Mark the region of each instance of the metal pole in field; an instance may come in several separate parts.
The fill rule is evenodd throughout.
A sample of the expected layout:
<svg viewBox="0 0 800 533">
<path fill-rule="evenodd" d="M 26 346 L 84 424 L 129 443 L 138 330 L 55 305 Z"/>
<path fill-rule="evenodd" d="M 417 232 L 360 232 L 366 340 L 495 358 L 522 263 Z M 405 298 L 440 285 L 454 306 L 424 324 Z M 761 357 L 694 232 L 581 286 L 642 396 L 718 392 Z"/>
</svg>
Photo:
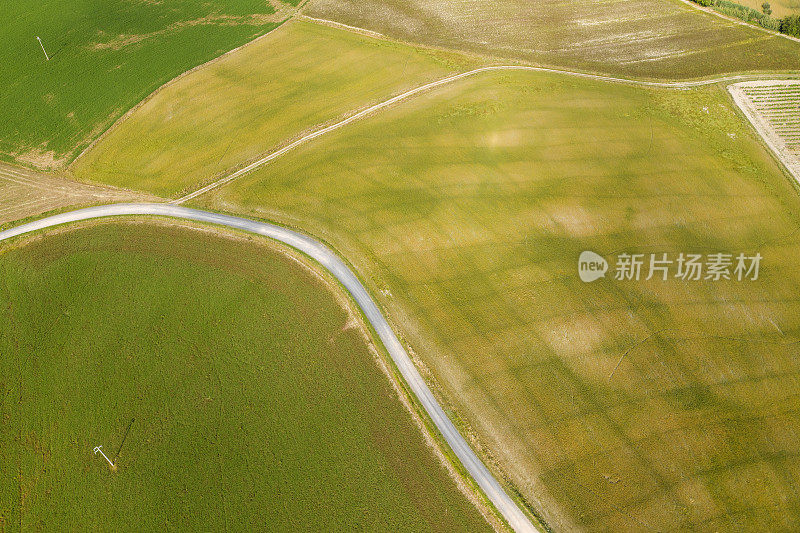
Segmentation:
<svg viewBox="0 0 800 533">
<path fill-rule="evenodd" d="M 49 57 L 47 53 L 39 36 L 36 37 L 46 57 L 46 60 L 49 61 Z"/>
<path fill-rule="evenodd" d="M 105 454 L 102 450 L 102 446 L 98 446 L 94 448 L 94 450 L 95 456 L 98 452 L 99 453 L 104 457 L 111 467 L 112 469 L 116 468 L 112 462 Z"/>
</svg>

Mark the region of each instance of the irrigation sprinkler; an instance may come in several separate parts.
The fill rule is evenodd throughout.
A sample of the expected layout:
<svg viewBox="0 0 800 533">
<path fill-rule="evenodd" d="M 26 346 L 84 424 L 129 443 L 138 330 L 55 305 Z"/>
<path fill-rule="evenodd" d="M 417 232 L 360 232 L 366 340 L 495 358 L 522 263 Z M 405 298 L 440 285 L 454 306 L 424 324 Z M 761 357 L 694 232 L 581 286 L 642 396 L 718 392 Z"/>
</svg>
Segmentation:
<svg viewBox="0 0 800 533">
<path fill-rule="evenodd" d="M 100 453 L 106 460 L 109 464 L 113 470 L 117 470 L 114 464 L 105 454 L 102 450 L 102 446 L 98 446 L 94 448 L 94 452 L 95 454 Z"/>
<path fill-rule="evenodd" d="M 46 59 L 48 62 L 50 58 L 49 57 L 47 53 L 39 36 L 36 37 L 46 57 Z"/>
</svg>

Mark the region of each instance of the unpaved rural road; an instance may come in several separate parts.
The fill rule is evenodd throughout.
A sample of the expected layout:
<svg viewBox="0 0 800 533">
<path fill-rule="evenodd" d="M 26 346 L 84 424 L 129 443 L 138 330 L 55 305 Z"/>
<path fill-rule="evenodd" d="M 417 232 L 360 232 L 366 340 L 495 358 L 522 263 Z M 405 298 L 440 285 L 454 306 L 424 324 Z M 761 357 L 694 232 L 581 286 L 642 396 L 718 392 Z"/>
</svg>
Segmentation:
<svg viewBox="0 0 800 533">
<path fill-rule="evenodd" d="M 181 204 L 230 182 L 243 175 L 279 157 L 285 153 L 307 142 L 359 120 L 380 110 L 424 92 L 483 72 L 500 71 L 527 71 L 558 74 L 593 80 L 647 87 L 683 89 L 720 83 L 775 78 L 776 74 L 730 75 L 700 80 L 668 82 L 647 81 L 591 74 L 573 71 L 521 65 L 492 65 L 478 68 L 450 76 L 419 86 L 355 113 L 333 124 L 319 128 L 308 134 L 299 138 L 240 169 L 194 191 L 171 201 L 172 204 Z"/>
<path fill-rule="evenodd" d="M 53 226 L 86 220 L 113 216 L 150 215 L 170 217 L 220 225 L 268 237 L 284 243 L 308 255 L 329 271 L 350 293 L 376 332 L 407 383 L 451 448 L 468 472 L 515 531 L 520 532 L 535 532 L 539 531 L 517 505 L 508 495 L 466 442 L 433 395 L 385 318 L 362 284 L 349 268 L 333 251 L 310 237 L 279 226 L 243 218 L 192 209 L 171 204 L 143 203 L 139 204 L 115 204 L 85 208 L 48 217 L 5 230 L 0 232 L 0 241 Z"/>
</svg>

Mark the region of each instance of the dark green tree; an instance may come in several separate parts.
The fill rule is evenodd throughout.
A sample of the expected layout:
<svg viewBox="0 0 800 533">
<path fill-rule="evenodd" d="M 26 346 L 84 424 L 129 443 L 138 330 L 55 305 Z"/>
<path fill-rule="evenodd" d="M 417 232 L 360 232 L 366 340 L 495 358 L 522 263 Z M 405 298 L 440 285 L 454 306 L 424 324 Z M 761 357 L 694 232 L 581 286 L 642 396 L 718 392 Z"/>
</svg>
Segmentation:
<svg viewBox="0 0 800 533">
<path fill-rule="evenodd" d="M 780 32 L 797 37 L 800 37 L 800 15 L 792 15 L 781 19 L 779 30 Z"/>
<path fill-rule="evenodd" d="M 764 14 L 768 16 L 771 15 L 772 11 L 771 7 L 769 2 L 764 2 L 762 5 L 762 10 Z"/>
</svg>

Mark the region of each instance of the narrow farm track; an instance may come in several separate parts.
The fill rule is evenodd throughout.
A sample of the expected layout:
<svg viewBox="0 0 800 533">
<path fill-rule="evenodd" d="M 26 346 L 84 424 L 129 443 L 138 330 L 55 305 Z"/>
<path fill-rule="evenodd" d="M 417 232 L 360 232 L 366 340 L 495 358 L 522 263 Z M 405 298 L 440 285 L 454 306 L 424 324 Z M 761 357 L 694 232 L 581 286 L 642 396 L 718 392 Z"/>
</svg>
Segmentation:
<svg viewBox="0 0 800 533">
<path fill-rule="evenodd" d="M 44 218 L 0 232 L 0 241 L 58 225 L 93 219 L 116 216 L 162 216 L 224 226 L 272 238 L 306 254 L 328 270 L 349 292 L 377 334 L 408 385 L 464 467 L 513 529 L 519 532 L 535 532 L 539 531 L 506 492 L 474 452 L 447 415 L 432 393 L 382 313 L 365 288 L 348 266 L 331 250 L 319 242 L 303 234 L 275 225 L 243 218 L 209 212 L 163 203 L 143 203 L 139 204 L 115 204 L 85 208 Z"/>
<path fill-rule="evenodd" d="M 520 65 L 497 65 L 478 68 L 434 81 L 412 89 L 369 107 L 335 123 L 319 128 L 308 134 L 297 139 L 238 170 L 181 197 L 173 200 L 169 203 L 179 205 L 228 183 L 249 172 L 258 168 L 303 144 L 368 116 L 387 107 L 428 91 L 485 72 L 508 71 L 525 71 L 558 74 L 599 81 L 646 87 L 682 89 L 732 82 L 768 79 L 774 79 L 777 75 L 729 75 L 701 80 L 666 82 L 639 80 L 591 74 L 575 71 Z"/>
</svg>

